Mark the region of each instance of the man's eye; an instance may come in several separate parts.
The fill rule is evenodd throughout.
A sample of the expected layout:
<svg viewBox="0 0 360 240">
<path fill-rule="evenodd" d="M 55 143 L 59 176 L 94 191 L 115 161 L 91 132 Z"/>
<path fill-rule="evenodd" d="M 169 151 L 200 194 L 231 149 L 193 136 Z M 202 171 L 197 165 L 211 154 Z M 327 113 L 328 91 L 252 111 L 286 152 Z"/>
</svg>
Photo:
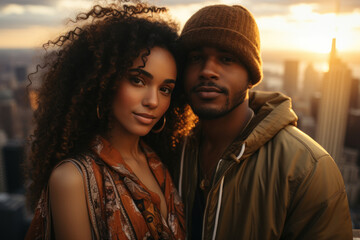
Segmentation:
<svg viewBox="0 0 360 240">
<path fill-rule="evenodd" d="M 199 55 L 190 55 L 188 58 L 188 62 L 190 63 L 194 63 L 199 61 L 201 58 L 201 56 Z"/>
<path fill-rule="evenodd" d="M 229 57 L 225 56 L 221 58 L 222 62 L 227 63 L 232 63 L 237 61 L 232 57 Z"/>
</svg>

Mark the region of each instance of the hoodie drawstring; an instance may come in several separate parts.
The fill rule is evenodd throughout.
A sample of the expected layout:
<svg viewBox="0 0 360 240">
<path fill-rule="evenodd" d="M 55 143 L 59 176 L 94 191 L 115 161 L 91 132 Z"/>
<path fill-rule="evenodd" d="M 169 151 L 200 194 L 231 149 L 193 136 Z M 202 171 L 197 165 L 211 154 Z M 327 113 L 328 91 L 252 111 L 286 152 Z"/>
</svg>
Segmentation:
<svg viewBox="0 0 360 240">
<path fill-rule="evenodd" d="M 182 186 L 183 170 L 184 160 L 186 144 L 187 144 L 187 137 L 186 137 L 183 145 L 181 157 L 180 168 L 179 182 L 178 186 L 179 196 L 182 197 Z"/>
<path fill-rule="evenodd" d="M 217 206 L 215 221 L 214 229 L 212 237 L 212 240 L 215 240 L 217 231 L 219 215 L 221 206 L 223 188 L 224 180 L 225 176 L 223 176 L 221 180 L 219 194 L 219 198 Z M 183 171 L 185 152 L 187 140 L 187 139 L 186 137 L 183 145 L 181 157 L 180 168 L 179 182 L 178 189 L 180 197 L 182 196 L 182 185 Z M 236 158 L 239 163 L 240 159 L 244 153 L 245 149 L 245 143 L 243 143 L 241 147 L 241 148 L 240 152 Z M 217 166 L 216 170 L 215 175 L 219 168 L 221 160 L 223 159 L 220 159 Z M 202 238 L 204 238 L 204 226 L 205 220 L 204 218 L 203 225 L 203 231 Z"/>
<path fill-rule="evenodd" d="M 217 207 L 215 220 L 214 231 L 213 230 L 212 240 L 215 240 L 217 231 L 218 222 L 221 205 L 222 198 L 223 186 L 225 175 L 224 175 L 221 180 L 219 193 L 219 197 Z M 238 161 L 236 162 L 239 162 L 245 150 L 245 143 L 243 143 L 241 147 L 240 153 L 239 153 L 237 157 L 236 157 Z M 218 164 L 215 174 L 215 176 L 218 169 L 219 165 Z M 204 225 L 203 227 L 203 235 L 204 233 Z M 221 161 L 220 159 L 219 163 Z M 203 236 L 204 238 L 204 235 Z"/>
</svg>

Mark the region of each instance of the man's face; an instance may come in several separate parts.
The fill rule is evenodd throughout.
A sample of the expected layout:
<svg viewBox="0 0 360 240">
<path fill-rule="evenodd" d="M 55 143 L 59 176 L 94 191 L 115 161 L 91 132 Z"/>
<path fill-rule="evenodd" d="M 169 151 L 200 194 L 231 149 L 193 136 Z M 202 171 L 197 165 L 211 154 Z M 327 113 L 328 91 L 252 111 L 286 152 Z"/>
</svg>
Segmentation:
<svg viewBox="0 0 360 240">
<path fill-rule="evenodd" d="M 244 102 L 248 94 L 248 87 L 249 85 L 248 74 L 245 68 L 234 55 L 216 48 L 204 47 L 205 48 L 195 49 L 188 54 L 184 77 L 184 81 L 185 91 L 193 111 L 202 119 L 215 119 L 225 115 Z"/>
</svg>

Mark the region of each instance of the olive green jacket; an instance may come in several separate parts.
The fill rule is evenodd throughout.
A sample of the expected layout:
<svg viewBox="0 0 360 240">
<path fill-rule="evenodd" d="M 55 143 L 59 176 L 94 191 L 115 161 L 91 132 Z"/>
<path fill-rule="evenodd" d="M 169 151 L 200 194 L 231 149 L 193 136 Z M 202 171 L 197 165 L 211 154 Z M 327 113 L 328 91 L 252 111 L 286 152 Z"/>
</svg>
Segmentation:
<svg viewBox="0 0 360 240">
<path fill-rule="evenodd" d="M 308 136 L 296 128 L 297 117 L 291 108 L 291 99 L 279 93 L 251 92 L 249 104 L 256 114 L 245 133 L 229 146 L 219 162 L 206 203 L 203 226 L 203 239 L 257 239 L 261 240 L 274 239 L 352 239 L 352 227 L 347 198 L 342 177 L 335 162 L 323 148 Z M 191 215 L 198 178 L 198 138 L 196 132 L 188 137 L 184 144 L 181 165 L 177 174 L 180 193 L 185 204 L 188 236 L 191 232 Z"/>
</svg>

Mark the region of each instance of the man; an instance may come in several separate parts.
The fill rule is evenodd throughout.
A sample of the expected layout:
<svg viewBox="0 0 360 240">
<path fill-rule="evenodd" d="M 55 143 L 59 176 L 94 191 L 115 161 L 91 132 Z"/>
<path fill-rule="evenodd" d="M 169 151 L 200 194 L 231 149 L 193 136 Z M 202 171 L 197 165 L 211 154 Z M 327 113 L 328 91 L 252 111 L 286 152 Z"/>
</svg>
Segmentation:
<svg viewBox="0 0 360 240">
<path fill-rule="evenodd" d="M 183 74 L 184 88 L 189 102 L 194 112 L 199 118 L 199 124 L 187 138 L 184 144 L 179 175 L 179 192 L 184 200 L 187 219 L 188 239 L 352 239 L 352 228 L 347 198 L 342 177 L 335 162 L 323 148 L 296 127 L 297 117 L 291 108 L 291 99 L 279 93 L 249 92 L 252 87 L 260 82 L 262 78 L 259 32 L 252 14 L 242 6 L 213 5 L 200 9 L 186 23 L 180 37 L 180 41 L 186 52 L 186 62 Z"/>
</svg>

